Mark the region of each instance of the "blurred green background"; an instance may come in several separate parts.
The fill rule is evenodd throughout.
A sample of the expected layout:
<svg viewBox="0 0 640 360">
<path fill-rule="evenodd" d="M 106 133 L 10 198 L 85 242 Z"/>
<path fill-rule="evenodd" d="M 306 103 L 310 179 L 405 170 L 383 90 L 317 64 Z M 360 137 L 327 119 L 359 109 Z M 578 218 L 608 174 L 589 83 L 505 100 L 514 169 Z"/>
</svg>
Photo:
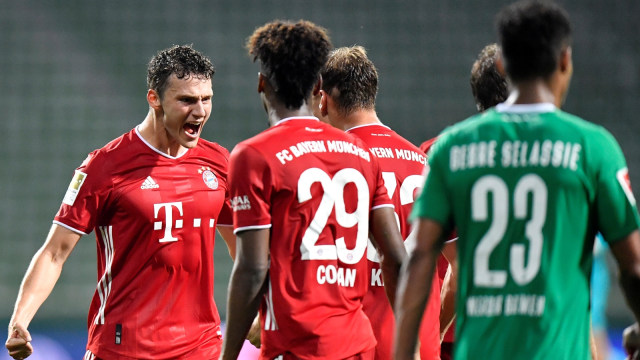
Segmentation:
<svg viewBox="0 0 640 360">
<path fill-rule="evenodd" d="M 33 254 L 43 242 L 75 168 L 92 151 L 140 123 L 147 111 L 145 78 L 147 61 L 159 50 L 175 44 L 190 44 L 210 57 L 215 66 L 213 114 L 202 136 L 219 143 L 231 150 L 236 143 L 265 129 L 267 121 L 256 92 L 257 68 L 246 53 L 243 44 L 253 29 L 272 19 L 307 19 L 328 28 L 335 46 L 363 45 L 380 71 L 380 88 L 377 107 L 381 120 L 416 144 L 436 135 L 448 125 L 476 112 L 468 83 L 470 67 L 481 47 L 496 40 L 493 22 L 495 14 L 507 1 L 396 1 L 380 0 L 346 1 L 241 0 L 233 1 L 102 1 L 68 0 L 64 1 L 0 0 L 0 102 L 2 138 L 0 142 L 0 319 L 8 320 L 22 277 Z M 608 128 L 619 141 L 628 160 L 633 185 L 640 184 L 640 144 L 637 140 L 640 109 L 640 36 L 637 21 L 640 16 L 640 2 L 624 0 L 600 1 L 571 0 L 559 2 L 569 11 L 574 27 L 574 79 L 564 109 Z M 61 321 L 83 324 L 96 281 L 96 256 L 94 234 L 84 237 L 70 258 L 54 291 L 36 317 L 36 324 Z M 225 294 L 231 263 L 221 240 L 216 252 L 216 295 L 223 320 L 225 315 Z M 612 324 L 620 326 L 632 321 L 617 287 L 613 286 L 607 314 Z"/>
</svg>

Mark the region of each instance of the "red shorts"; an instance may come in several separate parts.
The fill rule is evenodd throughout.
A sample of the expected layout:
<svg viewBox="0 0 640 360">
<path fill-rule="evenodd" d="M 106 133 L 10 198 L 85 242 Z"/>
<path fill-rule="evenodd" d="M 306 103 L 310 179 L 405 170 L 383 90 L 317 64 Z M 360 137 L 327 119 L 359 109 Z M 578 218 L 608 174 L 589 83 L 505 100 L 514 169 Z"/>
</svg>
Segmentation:
<svg viewBox="0 0 640 360">
<path fill-rule="evenodd" d="M 375 348 L 363 352 L 343 359 L 340 360 L 374 360 L 375 354 Z M 299 360 L 299 358 L 294 355 L 290 353 L 285 353 L 281 355 L 274 358 L 274 360 Z"/>
</svg>

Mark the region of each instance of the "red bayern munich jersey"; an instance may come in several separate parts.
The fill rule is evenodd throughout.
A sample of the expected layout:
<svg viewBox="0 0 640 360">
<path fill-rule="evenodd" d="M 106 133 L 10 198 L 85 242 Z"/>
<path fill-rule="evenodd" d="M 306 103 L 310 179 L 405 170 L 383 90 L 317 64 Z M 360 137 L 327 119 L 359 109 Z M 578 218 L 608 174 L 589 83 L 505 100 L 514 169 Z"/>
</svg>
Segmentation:
<svg viewBox="0 0 640 360">
<path fill-rule="evenodd" d="M 153 148 L 133 129 L 100 149 L 92 152 L 77 170 L 54 222 L 81 234 L 96 233 L 98 256 L 98 284 L 89 309 L 87 349 L 100 359 L 213 359 L 219 356 L 221 345 L 220 320 L 214 300 L 214 271 L 213 256 L 216 224 L 231 224 L 230 208 L 225 203 L 228 198 L 227 168 L 228 164 L 228 151 L 217 144 L 200 139 L 197 145 L 179 157 L 171 157 Z"/>
<path fill-rule="evenodd" d="M 408 220 L 417 191 L 424 183 L 424 171 L 426 160 L 424 153 L 414 145 L 386 126 L 378 123 L 359 126 L 347 130 L 347 132 L 356 135 L 366 143 L 371 153 L 377 158 L 381 168 L 385 187 L 394 204 L 397 217 L 402 235 L 404 239 L 408 238 L 411 229 Z M 371 280 L 371 287 L 363 302 L 365 312 L 370 319 L 378 344 L 376 348 L 376 359 L 387 360 L 392 358 L 394 327 L 394 316 L 383 286 L 379 261 L 373 246 L 369 245 L 368 255 Z M 422 359 L 438 359 L 440 352 L 439 321 L 440 307 L 440 289 L 439 282 L 436 275 L 433 282 L 429 301 L 425 310 L 420 332 L 420 353 Z"/>
<path fill-rule="evenodd" d="M 261 306 L 262 343 L 261 359 L 273 359 L 284 353 L 303 359 L 343 359 L 372 349 L 376 342 L 370 323 L 362 309 L 362 299 L 368 288 L 366 253 L 370 209 L 392 205 L 383 185 L 377 162 L 360 140 L 311 117 L 285 119 L 258 135 L 237 145 L 231 154 L 230 167 L 231 202 L 236 233 L 246 230 L 271 228 L 269 286 Z"/>
</svg>

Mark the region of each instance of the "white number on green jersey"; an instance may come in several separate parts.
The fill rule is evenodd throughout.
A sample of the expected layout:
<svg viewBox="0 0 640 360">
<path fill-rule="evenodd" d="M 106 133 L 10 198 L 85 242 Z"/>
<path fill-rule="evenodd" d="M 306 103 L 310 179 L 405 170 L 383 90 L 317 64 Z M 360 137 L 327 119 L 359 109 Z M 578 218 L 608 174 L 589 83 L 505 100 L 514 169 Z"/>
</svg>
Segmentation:
<svg viewBox="0 0 640 360">
<path fill-rule="evenodd" d="M 298 181 L 298 200 L 301 204 L 311 199 L 311 188 L 314 183 L 319 182 L 323 190 L 323 196 L 315 215 L 304 234 L 300 248 L 303 260 L 334 260 L 338 259 L 342 262 L 348 264 L 355 264 L 361 260 L 367 247 L 369 212 L 369 188 L 365 178 L 359 171 L 349 168 L 338 171 L 332 179 L 327 173 L 318 168 L 310 168 L 303 172 Z M 333 209 L 335 209 L 335 215 L 337 223 L 344 228 L 351 228 L 357 225 L 357 232 L 355 245 L 353 249 L 348 249 L 343 237 L 336 239 L 335 245 L 316 245 L 317 240 L 325 227 Z M 348 183 L 352 183 L 356 186 L 357 198 L 357 205 L 354 212 L 348 213 L 345 208 L 344 189 Z"/>
<path fill-rule="evenodd" d="M 477 180 L 473 186 L 471 194 L 472 220 L 478 222 L 488 221 L 490 211 L 492 220 L 490 227 L 481 239 L 475 250 L 474 259 L 474 282 L 475 286 L 496 288 L 505 286 L 507 279 L 507 270 L 491 269 L 489 262 L 491 254 L 504 237 L 508 224 L 510 200 L 507 185 L 500 177 L 493 175 L 486 175 Z M 519 220 L 530 218 L 526 224 L 525 235 L 529 242 L 529 252 L 525 260 L 526 249 L 524 244 L 513 244 L 510 249 L 509 268 L 513 280 L 520 285 L 524 285 L 530 282 L 535 277 L 539 270 L 543 244 L 543 238 L 542 231 L 546 217 L 547 201 L 547 188 L 545 183 L 538 175 L 529 174 L 522 177 L 516 185 L 512 198 L 514 219 Z M 492 199 L 492 209 L 489 208 L 489 194 Z M 531 208 L 531 214 L 527 213 Z"/>
</svg>

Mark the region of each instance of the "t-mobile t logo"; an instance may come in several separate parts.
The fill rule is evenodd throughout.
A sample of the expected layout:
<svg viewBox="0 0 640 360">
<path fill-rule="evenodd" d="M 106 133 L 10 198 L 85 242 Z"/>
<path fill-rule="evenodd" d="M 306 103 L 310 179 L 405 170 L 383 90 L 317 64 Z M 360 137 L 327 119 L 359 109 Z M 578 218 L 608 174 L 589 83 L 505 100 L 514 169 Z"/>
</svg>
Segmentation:
<svg viewBox="0 0 640 360">
<path fill-rule="evenodd" d="M 174 228 L 179 229 L 183 227 L 183 219 L 176 219 L 174 226 L 173 217 L 173 207 L 177 208 L 181 217 L 183 215 L 182 202 L 172 202 L 170 203 L 166 203 L 154 204 L 154 216 L 157 220 L 160 209 L 164 208 L 165 215 L 164 228 L 164 237 L 158 240 L 161 242 L 171 242 L 178 241 L 178 238 L 174 237 L 170 231 Z M 163 227 L 163 221 L 154 221 L 154 230 L 161 230 Z"/>
</svg>

